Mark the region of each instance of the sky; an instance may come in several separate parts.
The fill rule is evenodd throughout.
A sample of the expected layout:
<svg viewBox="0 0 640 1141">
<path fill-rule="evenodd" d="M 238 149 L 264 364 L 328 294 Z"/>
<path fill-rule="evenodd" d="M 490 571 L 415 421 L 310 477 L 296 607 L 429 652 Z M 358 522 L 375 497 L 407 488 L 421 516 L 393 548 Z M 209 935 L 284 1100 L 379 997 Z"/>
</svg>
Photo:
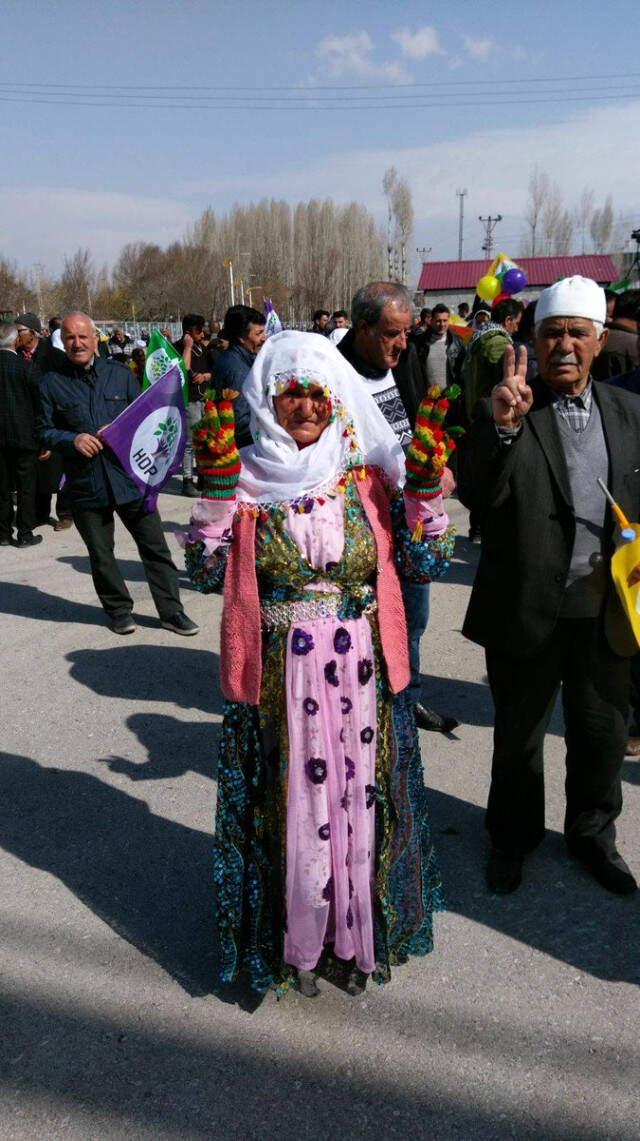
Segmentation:
<svg viewBox="0 0 640 1141">
<path fill-rule="evenodd" d="M 358 199 L 384 221 L 383 173 L 392 164 L 411 183 L 415 212 L 414 247 L 431 249 L 430 261 L 457 257 L 458 189 L 466 188 L 464 257 L 480 257 L 483 232 L 477 216 L 503 214 L 495 235 L 499 249 L 518 252 L 529 178 L 534 165 L 547 170 L 573 208 L 587 187 L 600 205 L 609 193 L 624 231 L 640 226 L 640 82 L 637 0 L 560 0 L 508 5 L 462 0 L 452 5 L 364 0 L 274 2 L 182 0 L 110 0 L 109 7 L 75 0 L 5 0 L 0 48 L 0 101 L 7 133 L 0 166 L 0 254 L 30 273 L 37 264 L 47 273 L 59 273 L 66 255 L 88 246 L 97 264 L 113 264 L 124 243 L 140 240 L 166 244 L 177 239 L 208 205 L 222 213 L 232 205 L 273 197 L 294 201 L 330 196 L 340 203 Z"/>
</svg>

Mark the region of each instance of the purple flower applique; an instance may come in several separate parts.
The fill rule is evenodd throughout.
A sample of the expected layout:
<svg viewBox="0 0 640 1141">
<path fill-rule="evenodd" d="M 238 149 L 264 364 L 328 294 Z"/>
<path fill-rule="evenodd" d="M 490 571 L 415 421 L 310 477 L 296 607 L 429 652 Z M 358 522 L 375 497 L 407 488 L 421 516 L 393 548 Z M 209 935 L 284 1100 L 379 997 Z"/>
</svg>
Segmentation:
<svg viewBox="0 0 640 1141">
<path fill-rule="evenodd" d="M 347 781 L 351 780 L 355 777 L 356 767 L 354 761 L 349 757 L 345 757 L 345 761 L 346 777 Z"/>
<path fill-rule="evenodd" d="M 334 883 L 333 878 L 334 877 L 330 876 L 322 892 L 322 896 L 325 901 L 330 902 L 334 899 Z"/>
<path fill-rule="evenodd" d="M 373 739 L 374 735 L 374 731 L 371 727 L 367 726 L 361 730 L 360 734 L 360 738 L 362 743 L 366 744 L 370 743 Z"/>
<path fill-rule="evenodd" d="M 349 802 L 350 798 L 346 790 L 341 799 L 340 804 L 343 810 L 348 811 L 349 807 Z"/>
<path fill-rule="evenodd" d="M 348 929 L 351 929 L 353 926 L 353 914 L 352 910 L 351 905 L 349 905 L 346 914 L 346 924 Z"/>
<path fill-rule="evenodd" d="M 350 649 L 352 645 L 351 637 L 348 631 L 344 627 L 340 627 L 335 633 L 334 638 L 334 648 L 336 653 L 341 654 L 346 654 Z"/>
<path fill-rule="evenodd" d="M 306 762 L 305 769 L 306 773 L 310 781 L 314 784 L 322 784 L 326 780 L 327 774 L 327 763 L 324 759 L 318 758 L 311 758 Z"/>
<path fill-rule="evenodd" d="M 303 706 L 304 712 L 308 715 L 313 716 L 318 712 L 319 706 L 318 702 L 314 699 L 310 697 L 306 697 L 303 702 Z"/>
<path fill-rule="evenodd" d="M 349 836 L 353 835 L 353 830 L 352 826 L 349 822 L 347 828 L 348 837 Z"/>
<path fill-rule="evenodd" d="M 376 799 L 376 791 L 375 786 L 367 784 L 365 788 L 366 800 L 366 807 L 367 809 L 371 808 L 374 804 Z"/>
<path fill-rule="evenodd" d="M 349 898 L 351 899 L 354 893 L 354 890 L 352 882 L 350 877 L 348 878 Z"/>
<path fill-rule="evenodd" d="M 306 655 L 314 649 L 314 642 L 312 636 L 300 628 L 295 628 L 292 634 L 291 648 L 293 653 L 297 655 Z"/>
<path fill-rule="evenodd" d="M 336 687 L 339 686 L 339 680 L 337 676 L 337 663 L 335 659 L 325 664 L 324 669 L 325 678 L 328 684 Z"/>
<path fill-rule="evenodd" d="M 367 658 L 359 659 L 358 666 L 358 680 L 361 685 L 366 685 L 370 679 L 373 673 L 373 668 L 372 661 Z"/>
<path fill-rule="evenodd" d="M 330 825 L 331 824 L 327 823 L 319 827 L 318 831 L 318 835 L 320 839 L 324 841 L 329 840 L 330 836 Z"/>
<path fill-rule="evenodd" d="M 347 715 L 352 711 L 353 704 L 350 698 L 341 695 L 340 702 L 342 715 Z"/>
<path fill-rule="evenodd" d="M 340 732 L 339 733 L 339 741 L 344 744 L 345 740 L 345 733 L 344 728 L 341 728 Z"/>
<path fill-rule="evenodd" d="M 327 561 L 325 568 L 327 572 L 329 572 L 334 569 L 338 567 L 338 562 L 334 561 L 329 561 L 328 563 Z"/>
</svg>

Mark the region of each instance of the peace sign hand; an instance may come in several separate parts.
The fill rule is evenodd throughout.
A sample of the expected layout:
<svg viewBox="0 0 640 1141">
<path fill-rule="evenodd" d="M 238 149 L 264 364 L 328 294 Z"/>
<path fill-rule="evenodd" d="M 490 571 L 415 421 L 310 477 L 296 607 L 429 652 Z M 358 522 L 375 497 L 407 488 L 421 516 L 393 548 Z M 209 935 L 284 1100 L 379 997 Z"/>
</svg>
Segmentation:
<svg viewBox="0 0 640 1141">
<path fill-rule="evenodd" d="M 497 427 L 511 429 L 519 428 L 525 415 L 530 411 L 533 401 L 533 393 L 526 380 L 527 362 L 527 352 L 524 346 L 519 346 L 517 358 L 513 346 L 509 345 L 505 352 L 503 360 L 503 379 L 493 389 L 491 394 L 493 418 Z"/>
</svg>

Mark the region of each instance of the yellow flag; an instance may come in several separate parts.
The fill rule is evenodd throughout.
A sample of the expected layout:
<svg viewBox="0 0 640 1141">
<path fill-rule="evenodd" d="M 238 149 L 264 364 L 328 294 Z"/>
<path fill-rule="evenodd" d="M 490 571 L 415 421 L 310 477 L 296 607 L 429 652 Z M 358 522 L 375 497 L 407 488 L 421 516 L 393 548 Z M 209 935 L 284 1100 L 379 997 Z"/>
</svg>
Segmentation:
<svg viewBox="0 0 640 1141">
<path fill-rule="evenodd" d="M 636 524 L 631 524 L 629 530 L 635 531 L 635 538 L 630 541 L 623 541 L 613 556 L 611 566 L 613 578 L 617 592 L 633 631 L 636 641 L 640 648 L 640 582 L 629 587 L 628 578 L 632 570 L 640 564 L 640 527 Z"/>
</svg>

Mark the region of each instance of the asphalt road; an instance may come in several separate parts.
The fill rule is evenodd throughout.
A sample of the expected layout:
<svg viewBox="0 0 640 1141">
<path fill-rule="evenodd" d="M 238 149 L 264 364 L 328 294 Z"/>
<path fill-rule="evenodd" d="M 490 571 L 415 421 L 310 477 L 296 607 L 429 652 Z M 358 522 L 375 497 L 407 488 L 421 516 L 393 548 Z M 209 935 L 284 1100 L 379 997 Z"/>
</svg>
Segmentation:
<svg viewBox="0 0 640 1141">
<path fill-rule="evenodd" d="M 485 892 L 483 813 L 489 774 L 492 714 L 481 652 L 459 634 L 477 551 L 461 539 L 449 579 L 434 586 L 431 627 L 422 647 L 426 698 L 435 708 L 456 713 L 464 724 L 450 739 L 421 734 L 432 817 L 450 908 L 437 922 L 435 953 L 394 971 L 391 983 L 355 1000 L 325 981 L 318 1000 L 268 995 L 260 1004 L 243 993 L 214 993 L 210 850 L 221 701 L 217 679 L 220 600 L 200 596 L 184 581 L 185 608 L 203 626 L 199 637 L 184 640 L 160 629 L 134 547 L 121 528 L 116 546 L 134 598 L 139 630 L 126 640 L 109 633 L 93 592 L 86 555 L 76 530 L 55 534 L 47 528 L 43 544 L 31 550 L 3 549 L 0 559 L 3 754 L 0 763 L 0 1061 L 2 1141 L 92 1141 L 233 1138 L 448 1138 L 472 1139 L 533 1138 L 572 1141 L 640 1139 L 640 898 L 611 898 L 565 855 L 562 837 L 562 725 L 556 717 L 548 741 L 548 838 L 526 866 L 526 883 L 512 898 L 496 899 Z M 625 763 L 625 808 L 619 831 L 621 850 L 640 873 L 640 762 Z M 168 533 L 187 520 L 189 502 L 167 494 L 160 503 Z M 454 503 L 453 514 L 466 535 L 465 512 Z"/>
</svg>

